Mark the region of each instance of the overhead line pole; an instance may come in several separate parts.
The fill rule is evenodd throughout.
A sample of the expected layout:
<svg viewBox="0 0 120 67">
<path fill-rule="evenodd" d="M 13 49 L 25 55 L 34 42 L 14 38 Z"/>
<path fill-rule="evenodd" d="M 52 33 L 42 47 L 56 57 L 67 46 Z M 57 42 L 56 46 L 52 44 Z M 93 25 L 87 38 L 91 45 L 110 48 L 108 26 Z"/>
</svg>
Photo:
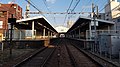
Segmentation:
<svg viewBox="0 0 120 67">
<path fill-rule="evenodd" d="M 10 57 L 12 57 L 12 48 L 13 46 L 12 39 L 13 35 L 12 37 L 13 33 L 12 34 L 13 26 L 13 22 L 11 22 L 11 26 L 10 33 L 10 45 L 9 43 L 10 47 Z M 13 19 L 13 15 L 12 13 L 12 17 Z"/>
<path fill-rule="evenodd" d="M 27 1 L 29 0 L 24 0 L 27 2 L 33 7 L 41 13 L 41 15 L 45 16 L 44 17 L 46 16 L 42 14 L 42 11 L 41 11 L 34 5 L 29 1 L 31 0 Z"/>
<path fill-rule="evenodd" d="M 96 18 L 98 18 L 98 6 L 95 6 L 92 2 L 92 11 L 93 15 L 92 19 L 93 17 L 94 27 L 94 42 L 95 44 L 93 48 L 93 52 L 96 52 L 97 48 L 97 33 L 96 22 Z M 96 9 L 96 15 L 95 12 L 95 7 Z"/>
<path fill-rule="evenodd" d="M 30 0 L 28 0 L 28 5 L 27 3 L 26 9 L 25 18 L 28 18 L 28 16 L 29 18 L 28 13 L 30 9 Z"/>
</svg>

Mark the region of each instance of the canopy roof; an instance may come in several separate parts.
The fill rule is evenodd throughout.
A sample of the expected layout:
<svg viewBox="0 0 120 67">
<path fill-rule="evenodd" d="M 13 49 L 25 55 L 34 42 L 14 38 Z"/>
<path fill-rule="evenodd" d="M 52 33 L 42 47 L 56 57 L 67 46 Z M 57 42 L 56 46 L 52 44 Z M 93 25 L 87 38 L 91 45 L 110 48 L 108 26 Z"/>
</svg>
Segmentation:
<svg viewBox="0 0 120 67">
<path fill-rule="evenodd" d="M 28 18 L 19 20 L 17 20 L 15 26 L 20 29 L 32 29 L 32 22 L 34 21 L 35 22 L 35 26 L 34 26 L 36 30 L 40 30 L 44 28 L 45 28 L 52 31 L 57 32 L 52 25 L 51 26 L 49 22 L 45 17 L 41 16 L 37 16 L 37 17 Z"/>
<path fill-rule="evenodd" d="M 83 17 L 79 17 L 78 19 L 73 25 L 67 32 L 69 32 L 74 29 L 78 27 L 81 27 L 85 25 L 90 23 L 92 19 L 92 18 Z M 100 26 L 104 24 L 114 25 L 116 23 L 114 22 L 108 21 L 99 19 L 95 19 L 97 22 L 98 20 L 98 25 Z"/>
</svg>

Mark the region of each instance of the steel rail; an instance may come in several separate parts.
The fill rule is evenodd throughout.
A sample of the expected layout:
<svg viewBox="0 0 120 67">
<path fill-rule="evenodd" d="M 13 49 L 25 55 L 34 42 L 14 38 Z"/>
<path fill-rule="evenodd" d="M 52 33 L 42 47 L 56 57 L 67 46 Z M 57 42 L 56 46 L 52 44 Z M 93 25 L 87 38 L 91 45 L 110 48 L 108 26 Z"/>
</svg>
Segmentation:
<svg viewBox="0 0 120 67">
<path fill-rule="evenodd" d="M 77 48 L 80 52 L 84 53 L 87 56 L 92 59 L 94 62 L 96 62 L 98 65 L 100 65 L 101 67 L 106 67 L 106 63 L 107 63 L 113 66 L 112 67 L 119 67 L 118 65 L 115 64 L 110 62 L 110 61 L 108 61 L 100 57 L 98 57 L 97 55 L 91 53 L 88 54 L 87 52 L 84 51 L 83 49 L 81 49 L 75 45 L 74 45 L 71 43 L 71 45 L 73 45 L 75 48 Z M 95 59 L 96 56 L 98 59 L 101 59 L 101 61 L 107 62 L 103 64 L 102 63 L 100 63 L 100 61 L 97 61 L 97 59 Z M 92 56 L 94 56 L 93 58 Z M 91 55 L 93 55 L 91 56 Z M 91 54 L 91 55 L 90 55 Z"/>
<path fill-rule="evenodd" d="M 77 64 L 75 59 L 67 45 L 65 44 L 67 50 L 72 64 L 74 67 L 78 67 L 78 64 Z"/>
<path fill-rule="evenodd" d="M 28 57 L 16 64 L 11 67 L 16 67 L 20 66 L 20 65 L 25 63 L 25 62 L 39 53 L 45 50 L 46 49 L 48 48 L 46 47 L 43 48 L 37 51 Z"/>
</svg>

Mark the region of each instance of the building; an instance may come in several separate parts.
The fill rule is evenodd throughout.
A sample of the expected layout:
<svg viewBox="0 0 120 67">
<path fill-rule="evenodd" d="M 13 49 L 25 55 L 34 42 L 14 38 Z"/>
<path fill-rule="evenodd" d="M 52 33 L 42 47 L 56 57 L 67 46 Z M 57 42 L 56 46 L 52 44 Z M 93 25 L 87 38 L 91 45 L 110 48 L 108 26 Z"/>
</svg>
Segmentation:
<svg viewBox="0 0 120 67">
<path fill-rule="evenodd" d="M 98 15 L 97 19 L 105 20 L 105 13 L 98 13 Z M 92 18 L 93 16 L 92 12 L 89 16 L 88 14 L 88 18 Z"/>
<path fill-rule="evenodd" d="M 99 13 L 98 15 L 98 19 L 106 20 L 105 19 L 105 13 Z"/>
<path fill-rule="evenodd" d="M 69 28 L 74 24 L 73 21 L 68 21 L 67 24 L 68 29 Z"/>
<path fill-rule="evenodd" d="M 115 18 L 119 17 L 120 15 L 120 9 L 119 11 L 120 7 L 120 2 L 117 1 L 119 0 L 109 0 L 108 3 L 107 5 L 106 3 L 105 10 L 105 20 L 107 20 L 111 21 Z"/>
<path fill-rule="evenodd" d="M 8 29 L 8 18 L 13 18 L 11 17 L 16 18 L 18 20 L 22 18 L 22 9 L 19 5 L 15 4 L 0 4 L 0 29 Z M 14 16 L 12 16 L 12 15 L 13 15 Z"/>
<path fill-rule="evenodd" d="M 111 20 L 114 22 L 115 22 L 115 30 L 120 30 L 120 16 Z"/>
<path fill-rule="evenodd" d="M 105 20 L 107 20 L 115 22 L 115 26 L 116 28 L 114 29 L 119 30 L 120 30 L 120 1 L 118 0 L 109 0 L 107 5 L 104 7 L 106 7 L 105 10 Z"/>
</svg>

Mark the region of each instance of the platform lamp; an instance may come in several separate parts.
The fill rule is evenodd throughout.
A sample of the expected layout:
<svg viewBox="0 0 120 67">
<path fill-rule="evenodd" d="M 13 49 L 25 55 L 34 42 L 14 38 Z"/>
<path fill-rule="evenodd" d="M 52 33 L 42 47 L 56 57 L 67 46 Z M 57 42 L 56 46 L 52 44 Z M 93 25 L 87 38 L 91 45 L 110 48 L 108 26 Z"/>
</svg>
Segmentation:
<svg viewBox="0 0 120 67">
<path fill-rule="evenodd" d="M 13 14 L 12 13 L 12 18 L 8 18 L 8 23 L 12 24 L 11 25 L 10 34 L 10 39 L 9 43 L 10 49 L 10 58 L 12 55 L 12 45 L 13 47 L 12 42 L 12 38 L 13 40 L 12 35 L 13 26 L 16 22 L 16 18 L 13 18 Z"/>
</svg>

